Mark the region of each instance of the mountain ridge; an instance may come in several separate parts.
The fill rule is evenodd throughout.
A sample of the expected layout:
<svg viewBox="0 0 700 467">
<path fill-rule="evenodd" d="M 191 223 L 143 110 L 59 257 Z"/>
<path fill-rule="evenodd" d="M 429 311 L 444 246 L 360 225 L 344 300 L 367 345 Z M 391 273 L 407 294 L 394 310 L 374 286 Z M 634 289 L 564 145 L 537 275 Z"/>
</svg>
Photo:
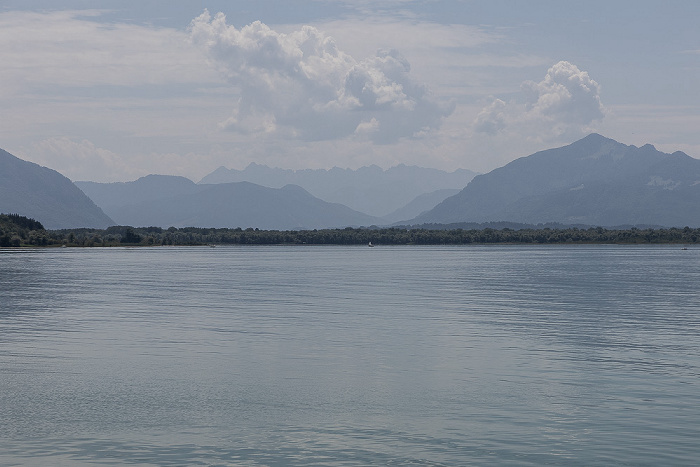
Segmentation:
<svg viewBox="0 0 700 467">
<path fill-rule="evenodd" d="M 413 224 L 438 223 L 510 221 L 534 224 L 552 222 L 597 225 L 645 224 L 671 226 L 700 225 L 700 161 L 678 151 L 672 154 L 662 153 L 649 143 L 639 147 L 626 145 L 594 133 L 569 145 L 537 152 L 515 160 L 486 174 L 475 177 L 460 193 L 448 198 L 431 210 L 411 220 Z"/>
<path fill-rule="evenodd" d="M 96 228 L 103 228 L 115 223 L 98 206 L 67 178 L 55 170 L 21 159 L 0 148 L 0 213 L 17 214 L 35 219 L 40 222 L 48 229 L 79 228 L 83 227 Z"/>
<path fill-rule="evenodd" d="M 104 203 L 104 208 L 117 223 L 135 226 L 233 228 L 256 228 L 278 230 L 306 229 L 370 225 L 380 223 L 380 219 L 353 210 L 345 206 L 320 200 L 296 185 L 286 185 L 281 188 L 269 188 L 249 182 L 242 182 L 215 184 L 197 184 L 182 177 L 158 175 L 143 177 L 132 182 L 120 182 L 116 184 L 103 184 L 91 182 L 75 182 L 90 195 Z M 160 186 L 167 186 L 173 189 L 170 193 L 141 197 L 142 193 L 151 193 L 156 190 L 148 184 L 155 181 Z"/>
<path fill-rule="evenodd" d="M 56 171 L 20 159 L 0 149 L 0 212 L 14 213 L 35 218 L 50 229 L 89 227 L 101 228 L 116 223 L 139 226 L 182 227 L 248 227 L 285 230 L 368 226 L 395 223 L 421 225 L 506 222 L 528 224 L 588 225 L 593 226 L 650 225 L 677 227 L 700 225 L 700 161 L 680 151 L 669 154 L 658 151 L 651 143 L 637 148 L 594 133 L 565 146 L 544 150 L 517 159 L 486 174 L 477 175 L 453 196 L 449 188 L 422 193 L 391 214 L 394 219 L 380 218 L 315 196 L 303 187 L 288 182 L 275 189 L 248 181 L 212 184 L 196 183 L 182 176 L 149 175 L 130 182 L 104 183 L 72 182 Z M 434 174 L 440 181 L 447 172 L 400 165 L 386 171 L 374 165 L 355 170 L 343 169 L 292 171 L 276 169 L 282 175 L 306 173 L 314 177 L 331 172 L 357 177 L 358 173 L 378 176 L 386 182 L 388 174 L 405 186 L 417 174 Z M 354 187 L 337 186 L 336 194 L 347 190 L 377 197 L 376 178 Z M 267 173 L 270 168 L 252 163 L 250 169 Z M 414 184 L 412 188 L 430 186 L 435 180 Z M 390 192 L 396 186 L 387 182 L 380 189 Z M 401 220 L 411 212 L 421 212 L 411 220 Z M 328 178 L 322 183 L 330 187 L 338 179 Z M 211 173 L 230 174 L 229 169 L 217 170 Z"/>
<path fill-rule="evenodd" d="M 458 169 L 452 172 L 401 164 L 385 170 L 375 165 L 365 166 L 355 170 L 336 167 L 329 169 L 302 169 L 298 170 L 273 168 L 251 162 L 244 170 L 228 169 L 222 166 L 200 180 L 199 184 L 207 184 L 246 181 L 273 188 L 280 188 L 288 184 L 292 184 L 300 186 L 313 195 L 328 202 L 343 204 L 353 209 L 377 217 L 384 217 L 403 207 L 420 195 L 442 189 L 462 189 L 477 173 L 464 169 Z"/>
</svg>

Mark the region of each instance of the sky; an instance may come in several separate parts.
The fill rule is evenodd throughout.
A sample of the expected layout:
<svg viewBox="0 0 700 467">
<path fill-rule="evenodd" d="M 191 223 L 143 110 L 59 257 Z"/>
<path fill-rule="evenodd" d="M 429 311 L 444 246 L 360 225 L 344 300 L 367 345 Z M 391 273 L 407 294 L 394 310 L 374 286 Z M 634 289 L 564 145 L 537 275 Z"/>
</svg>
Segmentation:
<svg viewBox="0 0 700 467">
<path fill-rule="evenodd" d="M 594 132 L 637 147 L 649 143 L 666 152 L 681 151 L 700 159 L 700 3 L 695 0 L 635 1 L 463 0 L 312 0 L 204 1 L 162 0 L 0 0 L 0 147 L 19 157 L 55 169 L 72 180 L 129 181 L 151 173 L 184 176 L 196 181 L 221 166 L 240 170 L 253 162 L 287 169 L 411 165 L 449 170 L 462 168 L 484 173 L 539 150 L 563 146 Z"/>
</svg>

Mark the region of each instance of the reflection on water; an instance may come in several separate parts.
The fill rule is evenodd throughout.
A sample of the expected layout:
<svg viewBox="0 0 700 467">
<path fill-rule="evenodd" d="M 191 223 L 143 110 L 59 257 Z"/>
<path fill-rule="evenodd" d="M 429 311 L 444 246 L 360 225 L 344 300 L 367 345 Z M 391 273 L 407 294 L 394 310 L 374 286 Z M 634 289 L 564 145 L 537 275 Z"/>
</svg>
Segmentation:
<svg viewBox="0 0 700 467">
<path fill-rule="evenodd" d="M 379 247 L 371 249 L 356 247 L 265 247 L 0 250 L 0 465 L 140 464 L 144 465 L 475 464 L 693 464 L 700 455 L 700 382 L 700 251 L 665 247 L 596 246 L 586 247 Z"/>
</svg>

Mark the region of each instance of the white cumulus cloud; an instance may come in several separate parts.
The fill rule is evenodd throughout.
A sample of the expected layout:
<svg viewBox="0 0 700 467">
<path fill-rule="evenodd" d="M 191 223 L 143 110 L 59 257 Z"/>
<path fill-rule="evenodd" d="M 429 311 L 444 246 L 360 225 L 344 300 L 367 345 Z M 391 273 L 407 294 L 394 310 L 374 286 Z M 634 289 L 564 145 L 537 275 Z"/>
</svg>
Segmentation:
<svg viewBox="0 0 700 467">
<path fill-rule="evenodd" d="M 491 104 L 486 107 L 478 114 L 474 124 L 476 131 L 485 133 L 494 134 L 506 127 L 506 114 L 505 116 L 506 104 L 502 99 L 494 99 Z"/>
<path fill-rule="evenodd" d="M 593 121 L 602 119 L 604 115 L 604 110 L 599 97 L 600 87 L 597 82 L 591 79 L 587 72 L 579 70 L 575 65 L 565 61 L 561 61 L 549 69 L 544 80 L 538 83 L 530 81 L 523 83 L 522 88 L 528 97 L 527 109 L 530 114 L 571 124 L 587 125 Z"/>
<path fill-rule="evenodd" d="M 479 113 L 474 122 L 474 128 L 477 132 L 494 134 L 503 131 L 512 131 L 532 139 L 548 140 L 563 137 L 567 138 L 591 131 L 594 123 L 603 119 L 605 115 L 605 109 L 601 102 L 599 84 L 591 78 L 587 72 L 580 70 L 577 66 L 566 61 L 560 61 L 549 69 L 544 79 L 540 82 L 526 81 L 521 86 L 522 100 L 507 103 L 497 98 Z"/>
<path fill-rule="evenodd" d="M 213 17 L 206 11 L 191 22 L 189 29 L 192 42 L 205 50 L 210 60 L 240 92 L 240 98 L 233 105 L 232 117 L 221 124 L 226 128 L 243 133 L 266 133 L 312 141 L 346 137 L 366 128 L 366 122 L 372 122 L 371 140 L 378 143 L 388 143 L 439 127 L 443 118 L 451 113 L 453 107 L 441 105 L 424 86 L 411 80 L 409 63 L 395 50 L 380 51 L 375 56 L 359 61 L 341 50 L 333 39 L 314 27 L 306 26 L 287 34 L 277 32 L 260 22 L 255 22 L 240 29 L 227 25 L 225 16 L 220 12 Z"/>
</svg>

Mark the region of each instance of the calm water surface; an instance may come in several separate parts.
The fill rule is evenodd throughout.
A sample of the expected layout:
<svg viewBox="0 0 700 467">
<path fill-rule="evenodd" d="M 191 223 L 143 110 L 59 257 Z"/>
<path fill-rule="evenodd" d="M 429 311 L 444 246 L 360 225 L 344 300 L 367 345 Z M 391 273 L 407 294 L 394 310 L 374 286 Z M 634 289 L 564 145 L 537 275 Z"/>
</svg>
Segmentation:
<svg viewBox="0 0 700 467">
<path fill-rule="evenodd" d="M 278 246 L 270 247 L 59 249 L 0 251 L 0 465 L 694 465 L 700 457 L 700 250 L 671 247 L 598 246 L 572 247 L 362 247 Z"/>
</svg>

